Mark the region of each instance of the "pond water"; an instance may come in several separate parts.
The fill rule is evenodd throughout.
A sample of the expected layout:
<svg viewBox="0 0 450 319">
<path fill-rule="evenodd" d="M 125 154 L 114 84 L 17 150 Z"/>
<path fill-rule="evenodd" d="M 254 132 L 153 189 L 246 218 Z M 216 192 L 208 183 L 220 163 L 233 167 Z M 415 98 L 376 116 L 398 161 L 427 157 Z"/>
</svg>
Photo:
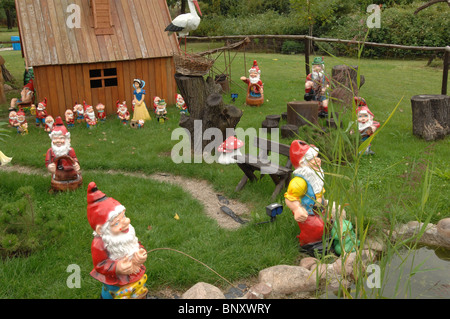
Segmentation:
<svg viewBox="0 0 450 319">
<path fill-rule="evenodd" d="M 441 248 L 433 248 L 424 246 L 413 249 L 401 249 L 398 254 L 394 255 L 386 266 L 384 278 L 382 279 L 380 288 L 369 288 L 365 282 L 364 289 L 368 298 L 412 299 L 450 299 L 450 250 Z M 337 298 L 336 294 L 327 293 L 321 296 L 321 298 Z M 355 286 L 351 286 L 349 293 L 353 296 L 355 295 Z"/>
</svg>

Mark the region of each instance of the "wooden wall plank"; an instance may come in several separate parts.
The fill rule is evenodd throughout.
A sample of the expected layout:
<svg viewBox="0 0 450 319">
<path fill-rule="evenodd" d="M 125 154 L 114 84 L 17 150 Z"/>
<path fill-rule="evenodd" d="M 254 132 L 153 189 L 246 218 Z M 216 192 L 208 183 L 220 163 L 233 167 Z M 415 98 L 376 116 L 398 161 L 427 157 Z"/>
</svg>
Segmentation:
<svg viewBox="0 0 450 319">
<path fill-rule="evenodd" d="M 72 94 L 72 86 L 73 88 L 74 86 L 76 90 L 76 85 L 72 84 L 73 80 L 70 74 L 70 66 L 68 65 L 62 65 L 61 68 L 63 76 L 64 79 L 62 84 L 61 85 L 61 90 L 63 90 L 64 94 L 64 100 L 65 108 L 72 108 L 75 104 L 76 98 L 76 94 Z"/>
</svg>

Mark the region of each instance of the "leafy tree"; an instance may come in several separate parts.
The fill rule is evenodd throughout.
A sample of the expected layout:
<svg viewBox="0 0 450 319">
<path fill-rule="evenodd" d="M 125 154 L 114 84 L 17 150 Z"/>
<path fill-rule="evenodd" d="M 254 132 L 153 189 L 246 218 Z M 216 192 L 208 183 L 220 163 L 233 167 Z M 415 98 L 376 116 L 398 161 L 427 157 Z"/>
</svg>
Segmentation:
<svg viewBox="0 0 450 319">
<path fill-rule="evenodd" d="M 15 1 L 13 0 L 1 0 L 0 4 L 0 8 L 2 8 L 5 12 L 7 20 L 7 27 L 8 29 L 12 29 L 14 26 L 15 19 L 16 15 Z"/>
</svg>

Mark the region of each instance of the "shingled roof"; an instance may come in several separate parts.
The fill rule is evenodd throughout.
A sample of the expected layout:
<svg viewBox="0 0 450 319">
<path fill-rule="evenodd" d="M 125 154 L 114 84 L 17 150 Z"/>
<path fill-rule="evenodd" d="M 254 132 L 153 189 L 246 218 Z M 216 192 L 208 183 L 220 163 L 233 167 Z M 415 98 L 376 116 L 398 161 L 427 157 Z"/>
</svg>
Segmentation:
<svg viewBox="0 0 450 319">
<path fill-rule="evenodd" d="M 168 57 L 179 51 L 175 35 L 168 36 L 164 29 L 171 21 L 166 0 L 16 0 L 16 7 L 21 38 L 25 59 L 28 66 L 60 65 L 71 64 L 105 62 L 132 60 L 145 58 Z M 78 5 L 80 9 L 80 28 L 70 27 L 66 23 L 68 19 L 75 11 L 67 10 L 68 6 L 73 4 Z M 101 19 L 106 19 L 106 23 L 110 23 L 110 28 L 105 28 L 105 22 Z M 111 12 L 108 18 L 107 11 Z"/>
</svg>

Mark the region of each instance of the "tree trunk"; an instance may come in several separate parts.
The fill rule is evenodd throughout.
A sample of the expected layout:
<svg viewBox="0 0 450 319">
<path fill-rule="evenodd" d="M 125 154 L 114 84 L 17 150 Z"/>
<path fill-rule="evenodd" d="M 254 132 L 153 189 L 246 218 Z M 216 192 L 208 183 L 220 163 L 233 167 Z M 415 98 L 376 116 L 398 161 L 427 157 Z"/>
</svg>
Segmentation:
<svg viewBox="0 0 450 319">
<path fill-rule="evenodd" d="M 239 122 L 243 112 L 239 109 L 232 105 L 224 105 L 222 96 L 219 92 L 222 90 L 220 85 L 215 83 L 211 77 L 207 78 L 206 83 L 202 76 L 188 76 L 179 74 L 175 74 L 175 78 L 178 88 L 186 103 L 190 115 L 182 115 L 180 119 L 179 125 L 189 131 L 191 139 L 191 148 L 196 152 L 203 151 L 206 145 L 212 143 L 212 141 L 203 139 L 203 133 L 210 128 L 218 128 L 222 134 L 222 139 L 214 142 L 215 147 L 219 146 L 227 137 L 227 129 L 234 129 Z M 201 121 L 201 132 L 194 132 L 200 128 L 199 122 L 194 122 L 197 120 Z"/>
<path fill-rule="evenodd" d="M 5 80 L 4 82 L 3 72 L 0 72 L 0 104 L 6 103 L 7 101 L 6 96 L 4 90 L 4 86 Z M 3 70 L 4 65 L 5 61 L 0 55 L 0 66 L 2 69 Z"/>
<path fill-rule="evenodd" d="M 411 98 L 413 130 L 413 134 L 423 138 L 427 141 L 430 141 L 444 138 L 450 131 L 450 97 L 445 95 L 416 95 Z"/>
<path fill-rule="evenodd" d="M 291 124 L 299 127 L 304 125 L 309 124 L 305 119 L 312 123 L 312 124 L 317 125 L 318 123 L 318 101 L 294 101 L 287 103 L 287 120 L 288 124 Z"/>
<path fill-rule="evenodd" d="M 337 65 L 332 68 L 332 84 L 331 97 L 333 101 L 344 106 L 351 106 L 353 97 L 358 96 L 360 87 L 364 84 L 365 80 L 364 76 L 360 75 L 360 79 L 359 88 L 357 82 L 358 70 L 358 66 Z"/>
</svg>

